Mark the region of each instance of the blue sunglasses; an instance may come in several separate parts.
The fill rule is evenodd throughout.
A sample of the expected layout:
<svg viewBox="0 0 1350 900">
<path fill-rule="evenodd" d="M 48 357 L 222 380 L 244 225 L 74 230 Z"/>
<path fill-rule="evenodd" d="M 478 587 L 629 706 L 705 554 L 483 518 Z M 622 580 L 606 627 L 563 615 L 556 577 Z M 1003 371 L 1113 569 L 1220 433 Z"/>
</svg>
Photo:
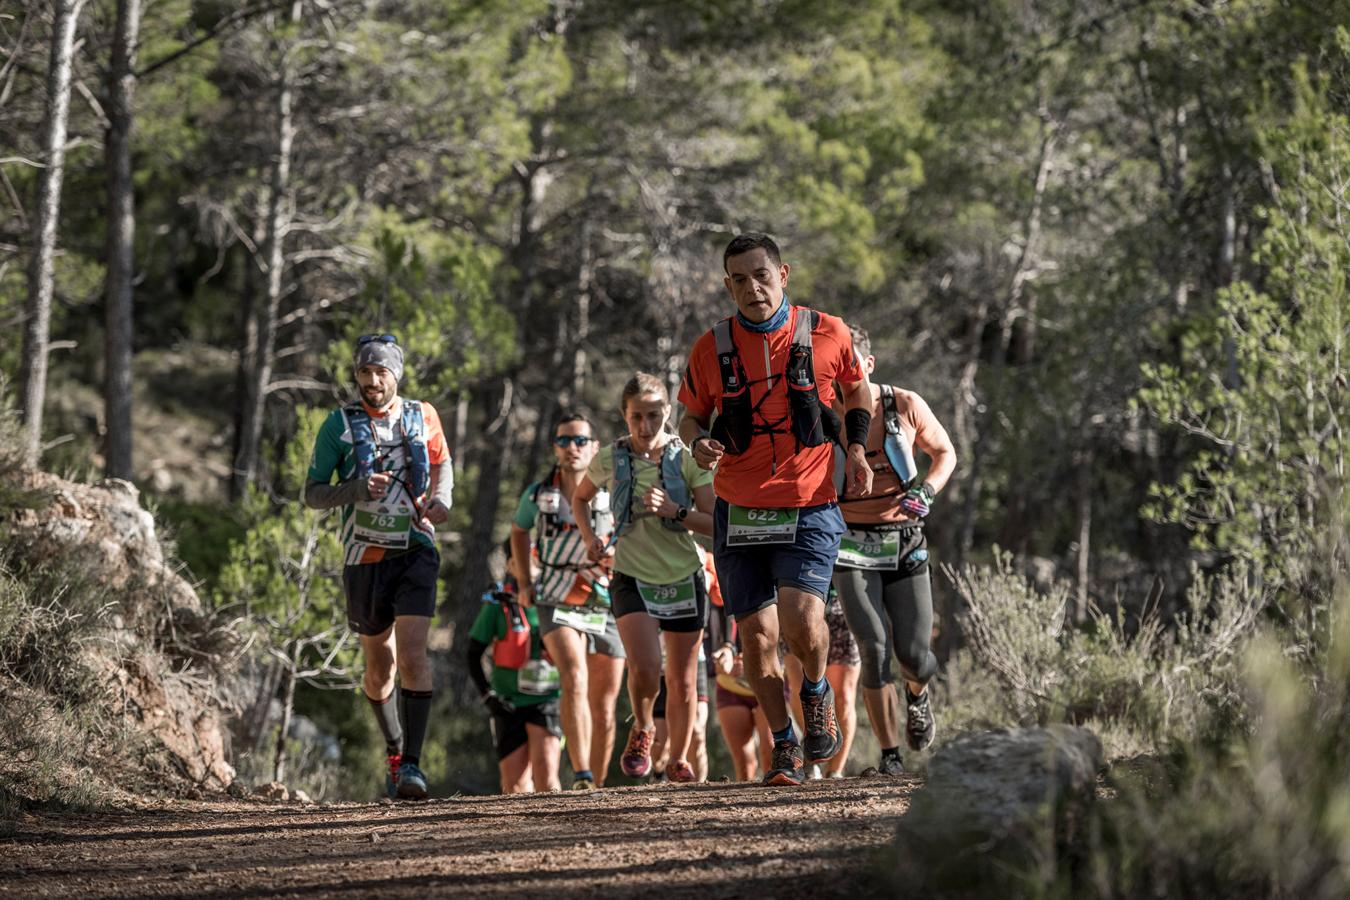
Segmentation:
<svg viewBox="0 0 1350 900">
<path fill-rule="evenodd" d="M 570 444 L 574 444 L 578 447 L 584 447 L 596 438 L 584 435 L 561 435 L 553 437 L 553 443 L 560 448 L 566 448 Z"/>
<path fill-rule="evenodd" d="M 384 334 L 368 334 L 360 336 L 357 341 L 358 347 L 373 342 L 378 342 L 397 345 L 398 341 L 395 335 L 386 333 Z"/>
</svg>

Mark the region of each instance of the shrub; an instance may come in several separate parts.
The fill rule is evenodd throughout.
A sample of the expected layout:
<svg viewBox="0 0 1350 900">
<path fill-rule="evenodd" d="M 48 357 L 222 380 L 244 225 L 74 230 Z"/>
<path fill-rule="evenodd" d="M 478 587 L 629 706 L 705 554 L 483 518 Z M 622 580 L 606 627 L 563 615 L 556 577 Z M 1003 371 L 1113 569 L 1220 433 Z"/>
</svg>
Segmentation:
<svg viewBox="0 0 1350 900">
<path fill-rule="evenodd" d="M 1043 594 L 1014 569 L 1011 554 L 996 552 L 994 566 L 945 570 L 966 604 L 961 623 L 969 644 L 949 665 L 947 706 L 957 734 L 964 727 L 1068 723 L 1092 725 L 1102 738 L 1109 758 L 1159 750 L 1170 740 L 1195 738 L 1221 709 L 1240 717 L 1239 654 L 1255 628 L 1264 598 L 1251 589 L 1245 568 L 1240 565 L 1213 576 L 1194 575 L 1185 611 L 1169 626 L 1155 609 L 1132 627 L 1122 614 L 1110 615 L 1093 608 L 1085 628 L 1073 628 L 1066 620 L 1073 588 L 1061 582 Z"/>
</svg>

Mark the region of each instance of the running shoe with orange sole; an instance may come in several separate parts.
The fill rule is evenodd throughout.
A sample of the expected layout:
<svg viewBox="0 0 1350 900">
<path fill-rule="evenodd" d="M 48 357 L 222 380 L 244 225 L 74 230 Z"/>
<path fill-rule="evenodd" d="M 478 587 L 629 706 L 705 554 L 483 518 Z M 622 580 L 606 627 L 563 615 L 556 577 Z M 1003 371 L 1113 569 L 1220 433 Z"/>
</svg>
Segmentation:
<svg viewBox="0 0 1350 900">
<path fill-rule="evenodd" d="M 805 722 L 805 735 L 803 746 L 807 764 L 813 764 L 829 760 L 839 751 L 842 741 L 835 714 L 835 702 L 833 688 L 827 683 L 824 691 L 819 694 L 800 694 Z"/>
<path fill-rule="evenodd" d="M 794 740 L 781 740 L 775 742 L 772 757 L 772 767 L 766 774 L 763 780 L 764 785 L 779 786 L 792 786 L 801 785 L 805 780 L 804 766 L 801 746 Z"/>
<path fill-rule="evenodd" d="M 670 761 L 666 767 L 667 780 L 671 783 L 683 784 L 688 783 L 696 783 L 698 779 L 697 775 L 690 764 L 684 760 Z"/>
<path fill-rule="evenodd" d="M 641 778 L 650 773 L 652 766 L 651 751 L 656 729 L 639 729 L 636 724 L 631 728 L 626 746 L 621 756 L 621 769 L 628 777 Z"/>
</svg>

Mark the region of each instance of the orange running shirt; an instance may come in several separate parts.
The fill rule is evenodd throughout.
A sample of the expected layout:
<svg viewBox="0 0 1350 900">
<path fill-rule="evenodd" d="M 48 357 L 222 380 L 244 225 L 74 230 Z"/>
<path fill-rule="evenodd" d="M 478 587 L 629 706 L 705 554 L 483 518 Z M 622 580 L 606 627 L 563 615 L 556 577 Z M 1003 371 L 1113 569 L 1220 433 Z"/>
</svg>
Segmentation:
<svg viewBox="0 0 1350 900">
<path fill-rule="evenodd" d="M 883 405 L 878 384 L 872 386 L 874 396 L 871 425 L 866 446 L 866 455 L 874 473 L 872 496 L 851 500 L 846 493 L 840 504 L 845 522 L 851 524 L 877 524 L 909 521 L 914 518 L 900 508 L 899 501 L 903 491 L 899 477 L 888 461 L 883 448 L 885 431 Z M 901 429 L 913 448 L 921 449 L 930 455 L 946 433 L 944 428 L 921 396 L 913 391 L 893 388 Z"/>
<path fill-rule="evenodd" d="M 757 405 L 763 421 L 775 422 L 783 418 L 783 433 L 755 435 L 748 451 L 739 455 L 725 454 L 718 463 L 714 484 L 715 494 L 731 504 L 762 508 L 800 508 L 827 503 L 837 499 L 832 479 L 833 443 L 799 448 L 790 428 L 790 409 L 784 375 L 797 315 L 804 313 L 802 307 L 793 307 L 786 324 L 769 335 L 750 332 L 733 317 L 732 336 L 749 381 L 752 404 Z M 853 350 L 849 329 L 840 318 L 822 312 L 812 334 L 814 375 L 822 406 L 834 403 L 834 382 L 855 383 L 866 377 Z M 692 348 L 678 399 L 693 416 L 707 422 L 720 407 L 722 382 L 712 330 L 707 331 Z"/>
</svg>

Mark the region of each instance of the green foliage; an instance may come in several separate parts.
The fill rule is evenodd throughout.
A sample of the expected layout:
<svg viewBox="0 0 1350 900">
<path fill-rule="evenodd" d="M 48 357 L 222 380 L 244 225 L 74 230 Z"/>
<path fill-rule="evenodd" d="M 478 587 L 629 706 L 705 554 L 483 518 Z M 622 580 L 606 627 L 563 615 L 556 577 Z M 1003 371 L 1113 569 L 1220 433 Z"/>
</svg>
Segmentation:
<svg viewBox="0 0 1350 900">
<path fill-rule="evenodd" d="M 1175 482 L 1158 484 L 1148 514 L 1192 529 L 1195 545 L 1252 562 L 1276 591 L 1286 614 L 1298 620 L 1306 610 L 1301 599 L 1313 595 L 1326 574 L 1308 564 L 1329 521 L 1340 512 L 1343 501 L 1346 450 L 1346 342 L 1350 327 L 1345 278 L 1350 268 L 1350 227 L 1346 223 L 1345 192 L 1350 180 L 1350 119 L 1330 106 L 1326 86 L 1297 71 L 1298 101 L 1292 113 L 1267 127 L 1263 134 L 1274 191 L 1271 203 L 1261 211 L 1266 225 L 1254 257 L 1266 277 L 1263 286 L 1243 281 L 1220 293 L 1213 311 L 1194 318 L 1183 335 L 1181 360 L 1175 365 L 1145 365 L 1146 387 L 1139 400 L 1165 423 L 1185 430 L 1201 448 Z M 1312 629 L 1324 628 L 1323 615 L 1314 609 Z"/>
<path fill-rule="evenodd" d="M 1241 672 L 1253 728 L 1242 732 L 1221 726 L 1222 740 L 1197 746 L 1178 744 L 1151 781 L 1127 774 L 1117 779 L 1121 796 L 1102 810 L 1102 840 L 1094 859 L 1097 896 L 1126 898 L 1172 896 L 1340 898 L 1350 891 L 1350 765 L 1345 750 L 1345 735 L 1350 732 L 1350 575 L 1345 566 L 1347 547 L 1341 525 L 1322 543 L 1319 558 L 1332 574 L 1328 603 L 1331 641 L 1312 653 L 1290 653 L 1291 642 L 1299 639 L 1286 630 L 1266 628 L 1241 657 Z"/>
<path fill-rule="evenodd" d="M 1016 571 L 1011 555 L 999 552 L 992 567 L 970 566 L 948 573 L 966 606 L 961 625 L 970 645 L 949 666 L 948 706 L 952 711 L 954 734 L 969 728 L 1066 723 L 1090 725 L 1102 738 L 1109 758 L 1159 751 L 1174 742 L 1200 739 L 1219 714 L 1229 721 L 1244 716 L 1238 687 L 1241 653 L 1254 633 L 1263 599 L 1241 567 L 1209 577 L 1194 572 L 1185 610 L 1169 625 L 1155 610 L 1136 623 L 1092 609 L 1087 627 L 1076 627 L 1065 617 L 1072 604 L 1073 586 L 1059 582 L 1043 593 Z"/>
<path fill-rule="evenodd" d="M 236 517 L 238 511 L 233 507 L 215 502 L 198 503 L 173 497 L 163 497 L 156 501 L 155 513 L 157 521 L 163 523 L 172 537 L 173 555 L 185 565 L 191 578 L 198 582 L 214 583 L 230 557 L 230 547 L 244 537 L 244 528 Z"/>
<path fill-rule="evenodd" d="M 515 324 L 494 296 L 493 273 L 499 254 L 462 233 L 443 231 L 424 221 L 407 222 L 388 212 L 371 215 L 371 248 L 375 259 L 358 304 L 345 319 L 343 338 L 331 345 L 325 359 L 335 382 L 348 383 L 352 377 L 352 357 L 358 335 L 386 331 L 396 334 L 405 350 L 405 378 L 400 391 L 410 396 L 445 396 L 461 387 L 464 382 L 505 365 L 514 351 Z"/>
<path fill-rule="evenodd" d="M 242 539 L 232 544 L 214 591 L 215 607 L 239 612 L 254 631 L 253 636 L 261 649 L 283 665 L 292 668 L 304 682 L 324 686 L 350 684 L 349 670 L 359 651 L 347 625 L 341 590 L 342 549 L 331 517 L 307 508 L 297 499 L 276 499 L 251 486 L 241 508 L 247 527 Z M 298 498 L 310 449 L 326 412 L 301 409 L 298 439 L 289 444 L 281 475 L 293 488 L 291 495 Z"/>
</svg>

